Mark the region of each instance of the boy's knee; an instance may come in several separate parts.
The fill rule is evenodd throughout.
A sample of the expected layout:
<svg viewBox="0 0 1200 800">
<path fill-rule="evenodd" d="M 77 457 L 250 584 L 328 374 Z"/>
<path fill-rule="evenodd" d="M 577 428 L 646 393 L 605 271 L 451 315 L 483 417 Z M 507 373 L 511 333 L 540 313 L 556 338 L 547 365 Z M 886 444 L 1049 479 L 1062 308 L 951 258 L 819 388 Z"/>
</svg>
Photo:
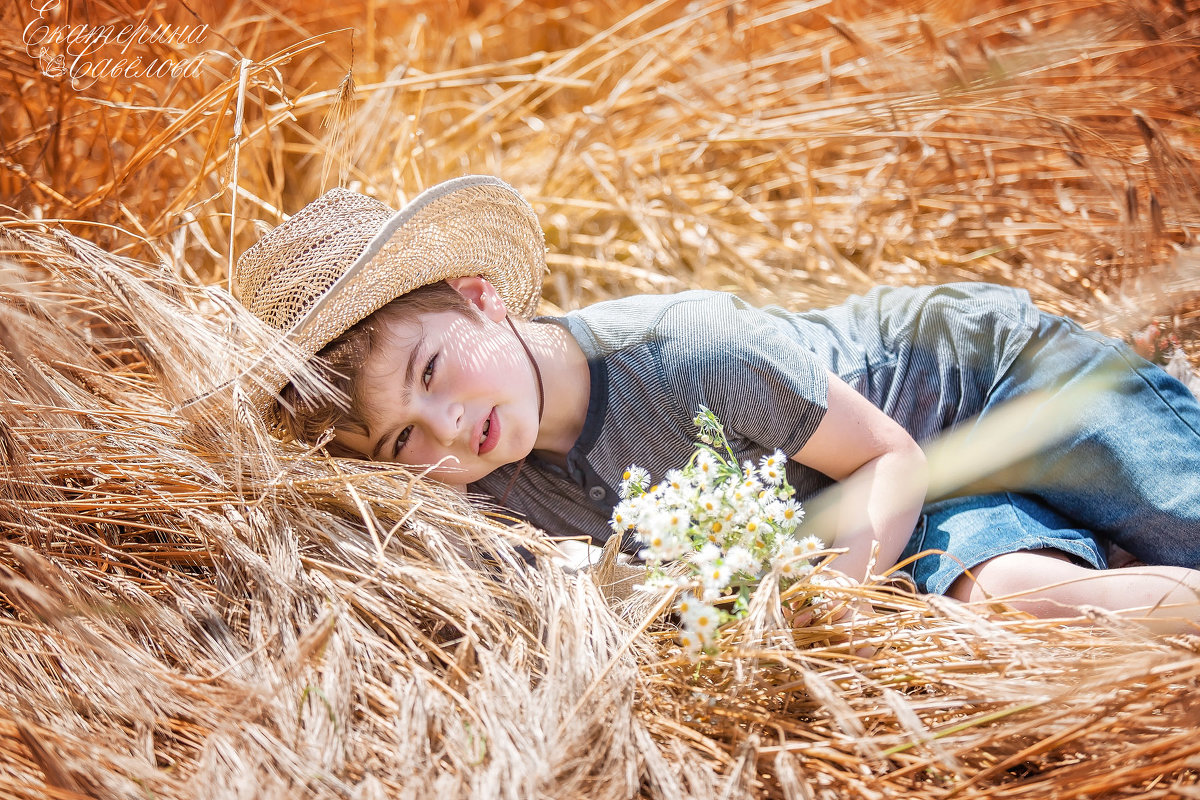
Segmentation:
<svg viewBox="0 0 1200 800">
<path fill-rule="evenodd" d="M 1052 549 L 1018 551 L 993 557 L 977 565 L 955 580 L 946 593 L 949 597 L 964 602 L 979 602 L 994 598 L 1015 595 L 1065 580 L 1088 568 L 1079 566 L 1068 555 Z"/>
<path fill-rule="evenodd" d="M 971 575 L 965 573 L 957 578 L 946 591 L 946 596 L 964 603 L 973 602 L 973 593 L 976 589 L 977 583 Z"/>
</svg>

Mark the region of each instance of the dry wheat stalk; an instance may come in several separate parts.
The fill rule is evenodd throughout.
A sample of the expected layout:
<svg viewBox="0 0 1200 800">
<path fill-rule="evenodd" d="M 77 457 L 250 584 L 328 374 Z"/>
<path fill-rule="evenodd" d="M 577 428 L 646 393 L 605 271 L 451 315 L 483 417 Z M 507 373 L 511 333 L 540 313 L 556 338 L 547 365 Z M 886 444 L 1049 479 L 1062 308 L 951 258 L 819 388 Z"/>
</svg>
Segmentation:
<svg viewBox="0 0 1200 800">
<path fill-rule="evenodd" d="M 880 648 L 874 659 L 855 658 L 843 627 L 824 623 L 787 635 L 762 612 L 734 633 L 727 654 L 692 668 L 644 599 L 610 609 L 589 577 L 561 573 L 535 534 L 489 523 L 458 499 L 397 469 L 329 460 L 274 441 L 243 408 L 188 420 L 174 407 L 240 365 L 255 327 L 220 289 L 231 252 L 253 241 L 255 216 L 272 223 L 313 197 L 330 174 L 395 204 L 429 184 L 466 171 L 496 172 L 525 191 L 541 212 L 551 248 L 546 307 L 571 307 L 616 293 L 707 286 L 798 304 L 830 301 L 869 283 L 987 278 L 1027 286 L 1042 304 L 1118 332 L 1155 315 L 1195 342 L 1197 170 L 1195 3 L 1005 2 L 978 3 L 758 2 L 480 6 L 437 3 L 255 4 L 230 1 L 194 8 L 215 26 L 209 70 L 192 82 L 112 82 L 75 94 L 33 69 L 19 42 L 21 3 L 0 12 L 9 90 L 0 99 L 0 190 L 18 213 L 6 221 L 0 301 L 0 507 L 6 538 L 0 558 L 0 797 L 74 797 L 1011 797 L 1178 797 L 1195 790 L 1196 641 L 1158 641 L 1099 617 L 1093 627 L 1063 627 L 1007 614 L 991 618 L 880 587 L 868 594 L 883 614 L 854 636 Z M 236 173 L 231 142 L 237 103 L 244 107 Z M 187 10 L 165 2 L 146 11 L 170 20 Z M 23 219 L 60 217 L 76 236 Z M 230 223 L 230 181 L 238 187 L 237 221 Z M 241 58 L 250 58 L 245 92 L 238 87 Z M 95 2 L 96 19 L 123 11 Z M 527 566 L 515 546 L 539 555 Z"/>
</svg>

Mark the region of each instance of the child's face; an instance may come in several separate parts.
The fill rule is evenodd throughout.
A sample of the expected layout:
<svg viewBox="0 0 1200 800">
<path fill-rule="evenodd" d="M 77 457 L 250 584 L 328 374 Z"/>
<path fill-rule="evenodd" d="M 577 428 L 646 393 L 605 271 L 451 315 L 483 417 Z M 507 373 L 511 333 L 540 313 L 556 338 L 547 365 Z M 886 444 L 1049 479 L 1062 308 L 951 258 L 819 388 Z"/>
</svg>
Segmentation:
<svg viewBox="0 0 1200 800">
<path fill-rule="evenodd" d="M 338 432 L 338 442 L 373 459 L 434 468 L 427 474 L 454 484 L 470 483 L 506 464 L 520 460 L 533 449 L 539 425 L 536 383 L 527 357 L 505 322 L 502 303 L 497 313 L 485 307 L 473 319 L 453 311 L 422 314 L 417 320 L 390 323 L 362 369 L 360 389 L 369 435 Z"/>
</svg>

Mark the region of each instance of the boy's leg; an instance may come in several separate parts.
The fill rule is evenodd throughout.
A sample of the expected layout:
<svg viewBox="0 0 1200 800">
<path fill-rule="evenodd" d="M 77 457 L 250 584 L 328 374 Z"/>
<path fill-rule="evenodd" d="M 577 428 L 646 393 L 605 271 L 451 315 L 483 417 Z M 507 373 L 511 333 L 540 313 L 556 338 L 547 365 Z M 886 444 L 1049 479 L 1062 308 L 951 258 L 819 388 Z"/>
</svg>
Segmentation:
<svg viewBox="0 0 1200 800">
<path fill-rule="evenodd" d="M 1060 514 L 1040 498 L 1007 492 L 956 498 L 927 505 L 904 557 L 928 553 L 910 564 L 910 573 L 920 592 L 941 593 L 969 603 L 997 599 L 1036 616 L 1046 618 L 1079 616 L 1080 606 L 1094 606 L 1147 622 L 1157 632 L 1200 632 L 1200 571 L 1176 566 L 1134 566 L 1106 570 L 1105 547 L 1095 534 Z"/>
<path fill-rule="evenodd" d="M 947 595 L 965 602 L 1000 601 L 1040 618 L 1077 616 L 1081 606 L 1098 607 L 1127 618 L 1139 620 L 1158 633 L 1200 633 L 1200 571 L 1168 566 L 1145 566 L 1100 570 L 1082 566 L 1056 550 L 1036 550 L 1009 553 L 991 558 L 954 581 Z"/>
<path fill-rule="evenodd" d="M 907 569 L 919 591 L 935 594 L 948 594 L 952 586 L 966 570 L 972 570 L 994 558 L 1019 552 L 1052 551 L 1066 558 L 1101 569 L 1107 566 L 1105 547 L 1094 533 L 1062 515 L 1038 498 L 1009 492 L 953 498 L 926 505 L 901 559 L 914 559 Z"/>
<path fill-rule="evenodd" d="M 1078 526 L 1100 534 L 1147 563 L 1200 567 L 1200 403 L 1182 384 L 1117 341 L 1084 330 L 1071 321 L 1046 315 L 1032 343 L 994 388 L 989 405 L 1032 391 L 1067 391 L 1099 378 L 1105 388 L 1085 396 L 1057 422 L 1075 432 L 982 488 L 986 491 L 1002 488 L 1036 496 Z M 1067 403 L 1046 404 L 1061 413 Z"/>
</svg>

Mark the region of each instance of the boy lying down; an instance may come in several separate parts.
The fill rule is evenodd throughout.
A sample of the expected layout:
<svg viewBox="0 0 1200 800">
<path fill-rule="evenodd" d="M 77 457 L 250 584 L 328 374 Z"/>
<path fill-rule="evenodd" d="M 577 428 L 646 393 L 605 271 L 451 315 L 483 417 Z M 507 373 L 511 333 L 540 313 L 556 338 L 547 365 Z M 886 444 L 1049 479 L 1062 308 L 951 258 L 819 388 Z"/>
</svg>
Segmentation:
<svg viewBox="0 0 1200 800">
<path fill-rule="evenodd" d="M 533 317 L 545 268 L 543 233 L 530 205 L 495 177 L 467 176 L 430 188 L 398 212 L 364 195 L 333 189 L 263 237 L 238 262 L 239 298 L 253 313 L 291 338 L 343 395 L 305 396 L 283 375 L 271 382 L 270 412 L 289 436 L 314 444 L 332 430 L 331 453 L 427 468 L 429 476 L 488 498 L 549 532 L 606 542 L 622 472 L 635 461 L 657 480 L 692 454 L 697 409 L 710 408 L 723 423 L 740 462 L 780 450 L 790 455 L 785 476 L 805 500 L 838 481 L 856 487 L 830 545 L 846 549 L 834 566 L 859 582 L 921 552 L 909 569 L 919 590 L 969 601 L 1014 595 L 1013 605 L 1038 616 L 1062 616 L 1083 605 L 1160 619 L 1156 628 L 1194 630 L 1200 562 L 1200 405 L 1183 385 L 1121 343 L 1037 309 L 1022 290 L 980 283 L 873 290 L 829 309 L 798 311 L 752 307 L 730 294 L 702 291 L 611 300 L 557 317 Z M 1089 395 L 1060 436 L 1031 456 L 945 497 L 926 497 L 924 444 L 953 429 L 970 437 L 1010 401 L 1038 392 L 1051 399 L 1102 374 L 1106 390 Z M 1133 554 L 1141 565 L 1110 568 L 1106 556 L 1113 545 Z"/>
</svg>

